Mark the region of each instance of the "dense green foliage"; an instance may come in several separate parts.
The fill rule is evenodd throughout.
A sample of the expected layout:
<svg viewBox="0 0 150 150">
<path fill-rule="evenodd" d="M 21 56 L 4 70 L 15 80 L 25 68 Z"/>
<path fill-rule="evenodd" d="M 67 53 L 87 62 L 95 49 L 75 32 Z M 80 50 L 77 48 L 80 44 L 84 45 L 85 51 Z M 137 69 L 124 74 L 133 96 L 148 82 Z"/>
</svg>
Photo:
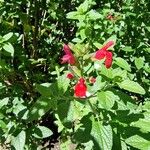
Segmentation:
<svg viewBox="0 0 150 150">
<path fill-rule="evenodd" d="M 65 0 L 7 0 L 9 1 L 0 0 L 0 142 L 0 146 L 18 150 L 28 149 L 29 150 L 39 149 L 44 142 L 44 140 L 48 141 L 56 135 L 59 139 L 60 149 L 65 150 L 73 149 L 86 150 L 132 150 L 137 149 L 146 150 L 150 150 L 150 101 L 149 97 L 150 87 L 149 75 L 150 71 L 149 63 L 150 57 L 150 22 L 149 18 L 150 14 L 149 0 L 114 0 L 110 1 L 94 0 Z M 115 41 L 115 46 L 109 50 L 113 52 L 113 63 L 112 67 L 108 69 L 103 65 L 103 61 L 94 61 L 90 59 L 93 53 L 103 46 L 103 44 L 111 40 Z M 92 93 L 89 97 L 82 99 L 74 97 L 73 89 L 78 80 L 82 75 L 85 79 L 88 88 L 88 92 Z M 64 43 L 69 45 L 79 64 L 77 65 L 61 64 L 61 59 L 63 55 L 62 47 Z M 65 77 L 68 72 L 73 72 L 76 77 L 72 81 Z M 88 81 L 91 76 L 96 77 L 96 81 L 93 85 Z M 58 130 L 53 128 L 54 123 Z M 99 65 L 99 68 L 94 67 Z"/>
</svg>

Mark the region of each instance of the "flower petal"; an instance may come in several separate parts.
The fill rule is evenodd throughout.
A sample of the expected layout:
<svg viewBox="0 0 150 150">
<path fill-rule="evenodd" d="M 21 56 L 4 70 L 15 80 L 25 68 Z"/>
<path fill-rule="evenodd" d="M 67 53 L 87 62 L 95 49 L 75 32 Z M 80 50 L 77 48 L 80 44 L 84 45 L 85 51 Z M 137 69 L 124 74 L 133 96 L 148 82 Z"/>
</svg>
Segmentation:
<svg viewBox="0 0 150 150">
<path fill-rule="evenodd" d="M 69 64 L 73 65 L 74 63 L 75 65 L 76 60 L 73 54 L 70 55 Z"/>
<path fill-rule="evenodd" d="M 106 57 L 105 64 L 106 68 L 110 68 L 112 65 L 112 61 L 113 57 L 112 52 L 108 52 L 106 53 Z"/>
<path fill-rule="evenodd" d="M 116 43 L 113 42 L 115 41 L 110 40 L 112 41 L 109 41 L 100 49 L 107 50 Z"/>
<path fill-rule="evenodd" d="M 62 63 L 61 61 L 62 64 L 68 62 L 69 63 L 70 58 L 71 60 L 71 56 L 69 55 L 64 55 L 62 58 Z"/>
<path fill-rule="evenodd" d="M 84 98 L 86 97 L 87 87 L 85 83 L 84 84 L 85 80 L 82 78 L 81 77 L 76 85 L 75 84 L 74 93 L 75 97 Z"/>
<path fill-rule="evenodd" d="M 66 77 L 69 79 L 73 79 L 74 77 L 75 76 L 71 73 L 68 73 Z"/>
<path fill-rule="evenodd" d="M 62 62 L 60 63 L 66 63 L 66 62 L 72 65 L 75 64 L 76 60 L 70 49 L 68 45 L 64 44 L 63 49 L 65 53 L 65 54 L 62 58 Z"/>
<path fill-rule="evenodd" d="M 68 45 L 64 44 L 63 49 L 65 53 L 70 55 L 71 54 L 72 54 L 70 49 Z"/>
<path fill-rule="evenodd" d="M 99 60 L 103 59 L 106 55 L 106 51 L 101 49 L 99 50 L 95 53 L 94 59 L 95 58 Z"/>
</svg>

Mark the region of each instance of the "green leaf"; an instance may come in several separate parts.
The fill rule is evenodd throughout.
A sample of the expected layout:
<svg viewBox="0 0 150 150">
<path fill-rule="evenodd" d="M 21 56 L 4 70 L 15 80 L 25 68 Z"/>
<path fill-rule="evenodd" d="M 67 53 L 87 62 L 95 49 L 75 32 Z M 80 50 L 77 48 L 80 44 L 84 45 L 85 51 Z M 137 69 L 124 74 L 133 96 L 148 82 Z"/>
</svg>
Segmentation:
<svg viewBox="0 0 150 150">
<path fill-rule="evenodd" d="M 14 48 L 11 43 L 5 43 L 5 45 L 3 47 L 4 50 L 11 54 L 12 57 L 14 54 Z"/>
<path fill-rule="evenodd" d="M 67 13 L 67 18 L 70 19 L 74 19 L 72 20 L 78 19 L 78 17 L 79 13 L 77 11 L 74 11 Z"/>
<path fill-rule="evenodd" d="M 96 20 L 102 18 L 103 16 L 94 10 L 93 9 L 88 12 L 88 17 L 92 20 Z"/>
<path fill-rule="evenodd" d="M 81 29 L 79 33 L 80 33 L 81 39 L 84 40 L 87 38 L 86 33 L 86 29 Z"/>
<path fill-rule="evenodd" d="M 134 122 L 130 125 L 132 126 L 140 128 L 141 131 L 144 132 L 150 132 L 150 118 L 149 120 L 147 119 L 140 119 L 136 122 Z"/>
<path fill-rule="evenodd" d="M 7 97 L 1 100 L 0 101 L 0 109 L 4 106 L 8 104 L 9 98 Z"/>
<path fill-rule="evenodd" d="M 92 0 L 86 0 L 81 4 L 80 5 L 77 9 L 77 11 L 81 14 L 83 14 L 88 11 L 91 6 L 97 4 Z"/>
<path fill-rule="evenodd" d="M 13 35 L 13 33 L 11 32 L 3 36 L 4 40 L 6 41 L 10 39 Z"/>
<path fill-rule="evenodd" d="M 108 91 L 101 91 L 103 92 L 99 92 L 97 95 L 99 101 L 100 107 L 101 105 L 104 109 L 108 109 L 108 110 L 112 108 L 114 104 L 114 103 L 117 98 L 113 93 L 114 92 Z"/>
<path fill-rule="evenodd" d="M 88 114 L 90 110 L 86 108 L 85 109 L 85 105 L 77 101 L 61 101 L 63 102 L 59 104 L 57 108 L 57 113 L 59 117 L 60 121 L 61 119 L 62 124 L 68 128 L 71 128 L 72 124 L 72 122 L 76 121 L 74 120 L 79 120 L 84 116 Z"/>
<path fill-rule="evenodd" d="M 69 86 L 70 81 L 67 77 L 66 79 L 66 74 L 58 78 L 57 83 L 58 91 L 60 95 L 64 94 L 67 90 Z"/>
<path fill-rule="evenodd" d="M 150 112 L 150 101 L 146 101 L 142 107 L 144 111 L 145 110 L 148 112 Z"/>
<path fill-rule="evenodd" d="M 112 129 L 110 125 L 102 125 L 101 122 L 98 122 L 93 119 L 92 121 L 92 125 L 91 136 L 92 136 L 95 148 L 95 149 L 100 150 L 100 149 L 105 150 L 111 150 L 112 148 L 112 142 L 113 144 L 112 138 L 113 140 L 112 133 Z"/>
<path fill-rule="evenodd" d="M 150 32 L 150 26 L 145 27 L 147 28 L 148 32 Z"/>
<path fill-rule="evenodd" d="M 137 106 L 135 102 L 135 100 L 134 100 L 127 94 L 121 91 L 113 89 L 110 90 L 116 95 L 114 96 L 118 97 L 116 98 L 117 104 L 116 109 L 119 110 L 128 110 L 131 109 L 129 110 L 137 108 Z"/>
<path fill-rule="evenodd" d="M 102 78 L 103 77 L 99 76 L 96 78 L 96 81 L 93 86 L 92 85 L 89 92 L 92 93 L 94 93 L 98 91 L 99 90 L 100 90 L 105 87 L 106 83 L 105 80 L 103 83 Z"/>
<path fill-rule="evenodd" d="M 69 150 L 70 148 L 70 147 L 74 147 L 74 145 L 71 140 L 72 139 L 67 138 L 69 139 L 63 139 L 63 142 L 60 142 L 59 146 L 60 148 L 60 150 Z M 76 147 L 76 146 L 75 145 L 75 147 Z M 75 148 L 73 148 L 73 149 L 74 149 Z"/>
<path fill-rule="evenodd" d="M 139 94 L 143 94 L 144 95 L 145 94 L 145 90 L 136 82 L 128 80 L 124 80 L 123 82 L 119 83 L 118 84 L 120 88 L 127 90 L 131 92 L 138 93 Z"/>
<path fill-rule="evenodd" d="M 60 76 L 57 81 L 57 82 L 51 84 L 49 83 L 44 83 L 40 85 L 38 84 L 36 84 L 36 88 L 41 95 L 48 98 L 49 97 L 58 97 L 65 93 L 67 90 L 69 86 L 70 81 L 67 77 L 66 79 L 66 75 L 62 75 L 64 76 Z"/>
<path fill-rule="evenodd" d="M 150 53 L 150 48 L 144 48 L 145 51 L 149 53 Z"/>
<path fill-rule="evenodd" d="M 119 57 L 118 57 L 114 60 L 116 60 L 115 63 L 120 67 L 128 71 L 132 71 L 131 70 L 130 66 L 127 61 Z"/>
<path fill-rule="evenodd" d="M 127 78 L 127 71 L 125 70 L 120 69 L 122 68 L 116 68 L 112 70 L 113 78 L 113 79 L 115 82 L 120 81 L 121 81 Z"/>
<path fill-rule="evenodd" d="M 129 52 L 135 51 L 134 50 L 134 48 L 133 50 L 131 46 L 127 46 L 121 49 L 124 51 Z"/>
<path fill-rule="evenodd" d="M 100 48 L 102 47 L 102 44 L 101 44 L 97 42 L 96 42 L 92 44 L 94 45 L 94 46 L 99 49 Z"/>
<path fill-rule="evenodd" d="M 112 42 L 116 43 L 117 37 L 116 35 L 113 35 L 107 39 L 104 44 L 105 44 L 110 41 L 114 41 Z M 108 48 L 111 49 L 113 48 L 115 44 L 110 47 Z"/>
<path fill-rule="evenodd" d="M 141 69 L 144 65 L 144 59 L 141 57 L 137 58 L 135 58 L 135 64 L 137 68 L 137 69 Z"/>
<path fill-rule="evenodd" d="M 93 150 L 93 148 L 94 144 L 92 140 L 89 141 L 85 143 L 82 144 L 86 147 L 85 148 L 84 150 Z"/>
<path fill-rule="evenodd" d="M 53 98 L 53 99 L 45 97 L 40 97 L 33 105 L 30 110 L 28 114 L 28 120 L 31 121 L 36 120 L 41 118 L 41 116 L 42 116 L 51 109 L 53 109 L 51 108 L 55 109 L 57 104 L 57 100 Z"/>
<path fill-rule="evenodd" d="M 38 85 L 40 84 L 36 84 L 36 88 L 39 93 L 43 96 L 47 97 L 51 97 L 53 95 L 52 90 L 53 84 L 48 83 L 44 83 L 42 84 Z"/>
<path fill-rule="evenodd" d="M 134 135 L 134 136 L 128 138 L 128 140 L 127 138 L 125 142 L 130 145 L 141 150 L 149 150 L 150 148 L 150 141 L 149 141 L 138 135 Z"/>
<path fill-rule="evenodd" d="M 127 144 L 123 141 L 121 139 L 121 150 L 128 150 Z"/>
<path fill-rule="evenodd" d="M 17 150 L 24 150 L 25 142 L 26 138 L 26 134 L 25 131 L 21 131 L 15 138 L 14 136 L 11 142 L 11 145 Z"/>
<path fill-rule="evenodd" d="M 51 130 L 48 128 L 44 126 L 38 126 L 34 128 L 34 132 L 33 136 L 39 139 L 47 138 L 48 137 L 52 135 L 53 134 Z"/>
<path fill-rule="evenodd" d="M 5 87 L 1 82 L 0 84 L 0 89 L 6 88 Z"/>
<path fill-rule="evenodd" d="M 101 67 L 101 72 L 99 73 L 107 77 L 108 78 L 112 79 L 113 77 L 112 70 L 111 69 L 107 69 L 104 65 L 99 66 Z M 100 60 L 99 62 L 101 62 Z"/>
<path fill-rule="evenodd" d="M 89 3 L 88 0 L 86 0 L 81 4 L 80 5 L 77 9 L 77 11 L 81 13 L 81 14 L 87 12 L 89 7 Z"/>
</svg>

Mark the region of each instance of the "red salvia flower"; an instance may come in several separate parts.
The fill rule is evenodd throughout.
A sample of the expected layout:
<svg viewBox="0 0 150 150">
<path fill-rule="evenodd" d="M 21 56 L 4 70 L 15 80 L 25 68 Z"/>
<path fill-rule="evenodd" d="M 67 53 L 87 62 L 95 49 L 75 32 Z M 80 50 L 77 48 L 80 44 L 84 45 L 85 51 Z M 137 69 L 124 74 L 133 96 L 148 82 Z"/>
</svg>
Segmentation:
<svg viewBox="0 0 150 150">
<path fill-rule="evenodd" d="M 74 92 L 75 97 L 84 98 L 86 97 L 87 87 L 85 83 L 85 82 L 84 78 L 80 78 L 77 84 L 75 85 Z"/>
<path fill-rule="evenodd" d="M 114 18 L 111 14 L 107 16 L 108 21 L 109 20 L 113 20 Z"/>
<path fill-rule="evenodd" d="M 74 77 L 75 76 L 71 73 L 68 73 L 66 77 L 69 79 L 73 79 Z"/>
<path fill-rule="evenodd" d="M 105 64 L 106 68 L 110 68 L 112 64 L 112 59 L 113 61 L 112 57 L 113 58 L 112 52 L 109 52 L 108 49 L 112 46 L 114 45 L 114 41 L 110 41 L 108 42 L 100 49 L 95 53 L 94 58 L 100 60 L 105 58 Z"/>
<path fill-rule="evenodd" d="M 65 53 L 65 54 L 62 58 L 62 62 L 60 63 L 68 63 L 72 65 L 75 64 L 75 60 L 76 61 L 74 56 L 71 51 L 68 45 L 64 44 L 63 49 Z"/>
<path fill-rule="evenodd" d="M 96 82 L 96 78 L 92 77 L 90 77 L 89 80 L 90 83 L 94 84 Z"/>
<path fill-rule="evenodd" d="M 113 56 L 112 52 L 109 52 L 109 50 L 106 54 L 105 64 L 106 68 L 110 68 L 112 66 Z"/>
</svg>

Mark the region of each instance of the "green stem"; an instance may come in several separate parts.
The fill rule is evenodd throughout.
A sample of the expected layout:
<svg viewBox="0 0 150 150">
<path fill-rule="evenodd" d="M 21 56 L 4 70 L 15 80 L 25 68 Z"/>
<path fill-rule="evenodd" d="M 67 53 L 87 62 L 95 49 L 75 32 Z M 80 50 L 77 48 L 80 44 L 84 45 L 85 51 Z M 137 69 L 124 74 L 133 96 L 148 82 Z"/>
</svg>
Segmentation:
<svg viewBox="0 0 150 150">
<path fill-rule="evenodd" d="M 93 113 L 97 116 L 98 113 L 97 112 L 89 100 L 88 98 L 87 101 Z"/>
</svg>

